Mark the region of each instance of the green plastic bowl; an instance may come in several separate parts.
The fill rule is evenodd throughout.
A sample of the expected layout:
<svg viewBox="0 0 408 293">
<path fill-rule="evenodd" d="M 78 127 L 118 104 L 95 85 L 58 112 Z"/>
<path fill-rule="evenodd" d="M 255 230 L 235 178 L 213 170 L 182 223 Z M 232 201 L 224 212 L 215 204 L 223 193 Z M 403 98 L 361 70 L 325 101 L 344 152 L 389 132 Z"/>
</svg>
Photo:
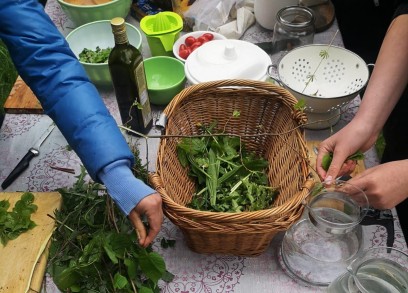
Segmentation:
<svg viewBox="0 0 408 293">
<path fill-rule="evenodd" d="M 132 0 L 113 0 L 109 2 L 103 4 L 95 5 L 76 5 L 68 3 L 63 0 L 58 0 L 58 2 L 64 12 L 73 23 L 77 27 L 82 25 L 88 23 L 100 20 L 110 20 L 116 17 L 126 18 L 130 11 Z"/>
<path fill-rule="evenodd" d="M 167 56 L 154 56 L 156 57 L 151 57 L 144 60 L 144 65 L 148 90 L 150 102 L 155 105 L 165 106 L 185 87 L 186 79 L 184 68 L 184 63 L 175 58 Z"/>
<path fill-rule="evenodd" d="M 79 58 L 79 55 L 85 47 L 94 51 L 98 45 L 102 49 L 114 47 L 114 38 L 111 27 L 110 20 L 103 20 L 86 24 L 79 27 L 74 30 L 67 35 L 66 39 L 73 53 Z M 89 78 L 97 86 L 108 86 L 112 84 L 108 63 L 99 64 L 80 62 L 83 66 Z M 142 36 L 139 30 L 134 26 L 126 22 L 126 29 L 130 44 L 137 48 L 141 51 L 142 41 Z"/>
</svg>

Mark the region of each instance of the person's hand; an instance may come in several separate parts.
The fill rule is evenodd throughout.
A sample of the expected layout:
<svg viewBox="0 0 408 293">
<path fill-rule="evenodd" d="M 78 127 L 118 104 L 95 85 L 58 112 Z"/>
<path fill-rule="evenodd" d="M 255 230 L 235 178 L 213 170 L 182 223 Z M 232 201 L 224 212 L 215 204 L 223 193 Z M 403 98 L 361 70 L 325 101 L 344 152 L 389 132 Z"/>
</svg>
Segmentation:
<svg viewBox="0 0 408 293">
<path fill-rule="evenodd" d="M 352 172 L 356 166 L 356 162 L 351 160 L 346 160 L 349 156 L 360 150 L 364 152 L 372 146 L 376 140 L 377 134 L 372 135 L 365 126 L 364 123 L 352 120 L 348 125 L 332 136 L 328 138 L 319 144 L 316 165 L 316 169 L 319 176 L 322 180 L 331 180 L 341 175 L 347 174 Z M 324 154 L 333 153 L 333 158 L 328 170 L 324 170 L 322 166 L 322 161 Z"/>
<path fill-rule="evenodd" d="M 159 193 L 154 193 L 142 199 L 134 209 L 130 212 L 128 217 L 134 227 L 135 228 L 139 238 L 139 244 L 144 247 L 147 247 L 154 239 L 158 234 L 161 228 L 163 220 L 162 200 Z M 148 220 L 149 226 L 149 231 L 147 235 L 146 229 L 141 219 L 144 214 Z"/>
<path fill-rule="evenodd" d="M 391 209 L 408 197 L 408 160 L 401 160 L 382 164 L 368 169 L 352 178 L 348 182 L 362 189 L 367 195 L 370 206 L 379 209 Z"/>
</svg>

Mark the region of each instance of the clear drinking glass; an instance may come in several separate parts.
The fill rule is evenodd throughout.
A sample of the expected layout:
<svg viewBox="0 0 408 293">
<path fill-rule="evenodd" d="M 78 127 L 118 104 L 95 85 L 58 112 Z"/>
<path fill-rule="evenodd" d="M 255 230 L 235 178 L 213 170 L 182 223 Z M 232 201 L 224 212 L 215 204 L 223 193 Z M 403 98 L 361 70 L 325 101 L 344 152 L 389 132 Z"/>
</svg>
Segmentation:
<svg viewBox="0 0 408 293">
<path fill-rule="evenodd" d="M 346 272 L 347 267 L 363 247 L 362 229 L 359 224 L 366 214 L 368 206 L 368 201 L 364 191 L 346 182 L 338 180 L 325 185 L 317 192 L 311 191 L 309 202 L 305 205 L 305 209 L 301 219 L 290 227 L 284 236 L 280 250 L 280 262 L 285 272 L 294 279 L 307 285 L 320 286 L 327 286 L 339 276 Z"/>
<path fill-rule="evenodd" d="M 272 39 L 272 48 L 273 54 L 280 52 L 282 56 L 287 52 L 296 47 L 313 43 L 315 31 L 315 25 L 314 27 L 315 18 L 312 10 L 306 7 L 300 6 L 288 6 L 278 11 Z"/>
<path fill-rule="evenodd" d="M 397 293 L 408 292 L 408 255 L 397 249 L 389 247 L 378 247 L 365 250 L 360 257 L 355 259 L 347 268 L 348 271 L 332 282 L 328 288 L 327 292 L 332 293 L 360 292 L 363 293 Z"/>
</svg>

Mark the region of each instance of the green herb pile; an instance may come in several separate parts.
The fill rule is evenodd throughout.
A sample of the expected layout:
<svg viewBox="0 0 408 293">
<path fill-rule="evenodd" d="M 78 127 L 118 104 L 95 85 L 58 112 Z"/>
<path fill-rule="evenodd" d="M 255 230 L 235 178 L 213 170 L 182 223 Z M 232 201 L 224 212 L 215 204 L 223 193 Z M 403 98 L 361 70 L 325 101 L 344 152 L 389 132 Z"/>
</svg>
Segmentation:
<svg viewBox="0 0 408 293">
<path fill-rule="evenodd" d="M 63 195 L 63 205 L 60 211 L 56 211 L 55 217 L 58 224 L 54 233 L 50 253 L 48 270 L 59 289 L 64 292 L 128 292 L 151 293 L 160 291 L 158 285 L 158 280 L 170 281 L 173 277 L 166 269 L 163 258 L 149 247 L 145 249 L 139 245 L 136 234 L 130 222 L 117 208 L 100 184 L 85 181 L 86 172 L 83 168 L 77 181 L 72 188 L 66 188 L 57 190 Z"/>
<path fill-rule="evenodd" d="M 79 59 L 81 62 L 90 63 L 106 63 L 108 62 L 108 58 L 112 48 L 101 49 L 98 45 L 95 50 L 87 49 L 89 48 L 84 48 L 82 52 L 79 55 Z"/>
<path fill-rule="evenodd" d="M 183 167 L 189 167 L 189 175 L 197 179 L 197 191 L 194 195 L 189 207 L 200 210 L 219 212 L 236 212 L 261 210 L 270 207 L 274 199 L 278 192 L 277 189 L 269 186 L 267 177 L 265 172 L 268 167 L 268 161 L 250 152 L 247 152 L 241 142 L 240 138 L 236 136 L 221 135 L 215 130 L 216 122 L 208 126 L 198 125 L 203 135 L 191 138 L 186 136 L 178 143 L 177 148 L 178 157 Z"/>
<path fill-rule="evenodd" d="M 12 210 L 8 211 L 10 204 L 8 200 L 4 200 L 0 201 L 0 239 L 1 243 L 5 246 L 9 241 L 17 238 L 21 234 L 35 227 L 36 225 L 31 219 L 32 214 L 37 211 L 37 205 L 33 204 L 34 200 L 34 195 L 29 192 L 25 192 L 21 197 L 15 204 Z"/>
</svg>

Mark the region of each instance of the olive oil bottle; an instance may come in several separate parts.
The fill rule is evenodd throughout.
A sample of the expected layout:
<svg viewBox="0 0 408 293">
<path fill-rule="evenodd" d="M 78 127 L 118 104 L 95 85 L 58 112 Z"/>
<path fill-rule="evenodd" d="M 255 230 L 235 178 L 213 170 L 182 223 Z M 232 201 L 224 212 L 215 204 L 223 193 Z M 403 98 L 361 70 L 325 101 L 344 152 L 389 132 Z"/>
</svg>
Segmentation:
<svg viewBox="0 0 408 293">
<path fill-rule="evenodd" d="M 115 41 L 115 45 L 110 54 L 108 59 L 109 69 L 123 125 L 133 130 L 146 135 L 152 126 L 152 116 L 150 103 L 148 94 L 142 55 L 140 51 L 129 43 L 126 31 L 125 19 L 119 17 L 111 19 L 111 26 Z"/>
</svg>

